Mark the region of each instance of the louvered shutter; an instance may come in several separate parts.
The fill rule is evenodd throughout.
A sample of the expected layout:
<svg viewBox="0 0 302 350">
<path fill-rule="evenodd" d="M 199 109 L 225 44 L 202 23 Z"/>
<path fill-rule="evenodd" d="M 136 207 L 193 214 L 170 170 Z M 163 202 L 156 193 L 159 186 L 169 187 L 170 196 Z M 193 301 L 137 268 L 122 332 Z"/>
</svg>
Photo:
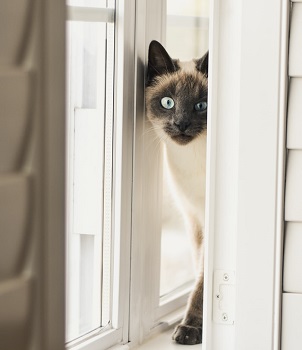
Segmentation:
<svg viewBox="0 0 302 350">
<path fill-rule="evenodd" d="M 64 5 L 63 1 L 1 0 L 0 5 L 0 350 L 32 350 L 63 349 L 64 345 L 64 249 L 64 142 L 64 46 Z M 53 313 L 58 317 L 54 323 Z M 60 270 L 55 264 L 60 264 Z M 53 259 L 52 265 L 49 258 Z"/>
<path fill-rule="evenodd" d="M 302 1 L 295 1 L 292 5 L 292 12 L 290 30 L 289 61 L 289 74 L 290 78 L 288 104 L 287 145 L 288 152 L 287 157 L 286 183 L 285 204 L 285 237 L 284 260 L 283 292 L 282 329 L 282 350 L 297 350 L 302 348 L 302 335 L 301 331 L 302 323 L 302 102 L 302 7 Z"/>
</svg>

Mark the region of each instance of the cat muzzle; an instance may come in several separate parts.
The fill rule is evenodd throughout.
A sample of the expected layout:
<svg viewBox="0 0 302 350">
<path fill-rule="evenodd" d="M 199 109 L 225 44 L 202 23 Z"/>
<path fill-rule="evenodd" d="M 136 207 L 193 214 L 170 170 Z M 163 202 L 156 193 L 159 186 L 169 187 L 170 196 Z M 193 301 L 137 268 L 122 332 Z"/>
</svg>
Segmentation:
<svg viewBox="0 0 302 350">
<path fill-rule="evenodd" d="M 174 126 L 176 126 L 181 132 L 185 132 L 191 124 L 191 122 L 189 121 L 180 121 L 178 122 L 174 121 Z"/>
</svg>

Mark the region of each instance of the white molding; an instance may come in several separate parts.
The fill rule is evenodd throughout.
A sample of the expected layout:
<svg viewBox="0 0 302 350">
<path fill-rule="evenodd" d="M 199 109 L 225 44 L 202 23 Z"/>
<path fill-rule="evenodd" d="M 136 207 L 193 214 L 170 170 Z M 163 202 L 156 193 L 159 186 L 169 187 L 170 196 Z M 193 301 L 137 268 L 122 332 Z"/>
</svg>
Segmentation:
<svg viewBox="0 0 302 350">
<path fill-rule="evenodd" d="M 260 0 L 232 1 L 213 0 L 211 5 L 210 28 L 210 61 L 208 145 L 207 199 L 206 210 L 206 250 L 204 347 L 213 350 L 248 350 L 257 348 L 266 349 L 278 349 L 281 262 L 284 165 L 284 142 L 286 91 L 285 83 L 287 26 L 284 0 L 269 0 L 264 3 Z M 212 285 L 214 271 L 221 268 L 236 271 L 236 301 L 235 324 L 223 326 L 215 324 L 212 320 Z"/>
</svg>

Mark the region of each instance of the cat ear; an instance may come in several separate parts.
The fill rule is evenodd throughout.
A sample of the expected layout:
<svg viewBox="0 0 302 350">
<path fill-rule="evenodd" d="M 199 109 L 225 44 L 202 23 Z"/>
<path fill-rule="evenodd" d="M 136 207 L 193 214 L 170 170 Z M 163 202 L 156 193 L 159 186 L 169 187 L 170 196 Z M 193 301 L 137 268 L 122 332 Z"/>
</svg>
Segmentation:
<svg viewBox="0 0 302 350">
<path fill-rule="evenodd" d="M 204 75 L 208 76 L 208 62 L 209 52 L 207 52 L 204 56 L 196 61 L 196 66 L 197 70 L 204 74 Z"/>
<path fill-rule="evenodd" d="M 148 65 L 147 78 L 148 82 L 152 81 L 156 76 L 160 75 L 174 72 L 178 70 L 177 66 L 175 64 L 173 59 L 169 55 L 162 45 L 158 41 L 153 40 L 149 46 L 148 61 Z"/>
</svg>

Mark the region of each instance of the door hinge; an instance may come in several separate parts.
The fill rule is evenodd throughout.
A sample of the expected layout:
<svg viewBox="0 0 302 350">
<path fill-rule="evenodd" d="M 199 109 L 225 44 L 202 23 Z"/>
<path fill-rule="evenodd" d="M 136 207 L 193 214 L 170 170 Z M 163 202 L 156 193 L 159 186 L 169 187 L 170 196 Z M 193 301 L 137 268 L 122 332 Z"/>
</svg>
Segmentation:
<svg viewBox="0 0 302 350">
<path fill-rule="evenodd" d="M 234 316 L 235 318 L 235 271 L 219 270 L 215 270 L 214 273 L 213 298 L 213 321 L 219 324 L 232 325 L 235 321 Z"/>
</svg>

